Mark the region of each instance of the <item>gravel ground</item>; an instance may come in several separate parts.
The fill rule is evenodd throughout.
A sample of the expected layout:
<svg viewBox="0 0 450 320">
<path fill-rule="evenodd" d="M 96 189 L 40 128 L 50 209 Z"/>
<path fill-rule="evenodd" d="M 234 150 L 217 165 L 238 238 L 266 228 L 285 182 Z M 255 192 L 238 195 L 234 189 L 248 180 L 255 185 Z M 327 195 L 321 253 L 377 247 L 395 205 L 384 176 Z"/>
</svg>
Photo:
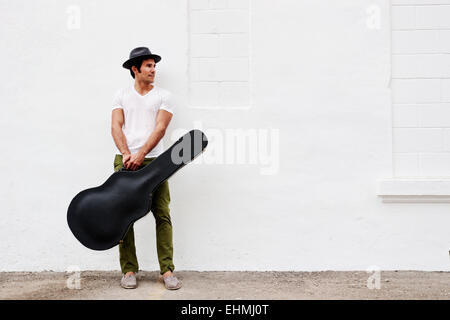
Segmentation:
<svg viewBox="0 0 450 320">
<path fill-rule="evenodd" d="M 338 272 L 334 271 L 314 272 L 207 272 L 179 271 L 175 273 L 183 282 L 183 287 L 175 291 L 165 290 L 158 272 L 140 271 L 137 276 L 138 289 L 124 289 L 119 286 L 121 275 L 120 271 L 82 271 L 80 275 L 80 289 L 69 289 L 67 283 L 71 274 L 60 272 L 0 272 L 0 299 L 39 300 L 108 299 L 163 299 L 167 300 L 178 299 L 200 299 L 204 300 L 217 299 L 321 299 L 450 299 L 450 272 L 392 271 L 380 271 L 379 288 L 368 289 L 368 279 L 371 275 L 364 271 L 354 272 Z"/>
</svg>

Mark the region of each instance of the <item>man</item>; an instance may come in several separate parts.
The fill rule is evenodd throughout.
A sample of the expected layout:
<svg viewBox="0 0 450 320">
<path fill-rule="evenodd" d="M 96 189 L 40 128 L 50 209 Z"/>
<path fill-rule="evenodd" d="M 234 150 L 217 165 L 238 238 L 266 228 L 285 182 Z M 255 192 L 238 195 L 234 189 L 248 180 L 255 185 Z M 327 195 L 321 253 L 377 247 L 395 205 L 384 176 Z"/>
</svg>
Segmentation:
<svg viewBox="0 0 450 320">
<path fill-rule="evenodd" d="M 160 55 L 152 54 L 147 47 L 140 47 L 132 50 L 129 58 L 122 66 L 130 70 L 131 76 L 135 79 L 134 84 L 117 92 L 113 102 L 112 119 L 112 135 L 117 149 L 117 153 L 114 160 L 114 170 L 117 171 L 123 167 L 128 170 L 137 170 L 148 164 L 164 151 L 162 141 L 173 114 L 173 107 L 170 100 L 170 92 L 154 85 L 155 69 L 156 65 L 161 59 Z M 157 251 L 161 274 L 166 288 L 173 290 L 181 287 L 181 282 L 174 275 L 172 233 L 172 226 L 169 211 L 170 196 L 168 182 L 166 181 L 155 190 L 153 195 L 151 209 L 156 222 Z M 136 274 L 139 270 L 134 239 L 133 224 L 119 244 L 120 263 L 123 276 L 121 280 L 121 287 L 128 288 L 137 288 Z"/>
</svg>

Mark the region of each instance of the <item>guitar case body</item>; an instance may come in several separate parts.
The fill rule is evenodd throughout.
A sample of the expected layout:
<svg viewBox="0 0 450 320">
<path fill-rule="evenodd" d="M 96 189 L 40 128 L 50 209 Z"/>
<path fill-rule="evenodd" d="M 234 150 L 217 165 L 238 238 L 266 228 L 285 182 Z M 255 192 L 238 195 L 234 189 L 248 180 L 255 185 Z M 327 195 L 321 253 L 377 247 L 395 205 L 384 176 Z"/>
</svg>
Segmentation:
<svg viewBox="0 0 450 320">
<path fill-rule="evenodd" d="M 134 222 L 143 217 L 150 211 L 153 192 L 157 187 L 198 155 L 202 153 L 207 145 L 208 141 L 204 133 L 199 130 L 192 130 L 177 140 L 174 144 L 146 166 L 136 171 L 120 170 L 112 174 L 102 185 L 82 191 L 75 196 L 68 207 L 67 216 L 67 221 L 70 229 L 74 235 L 85 247 L 95 250 L 107 250 L 117 245 L 125 236 L 129 228 Z"/>
</svg>

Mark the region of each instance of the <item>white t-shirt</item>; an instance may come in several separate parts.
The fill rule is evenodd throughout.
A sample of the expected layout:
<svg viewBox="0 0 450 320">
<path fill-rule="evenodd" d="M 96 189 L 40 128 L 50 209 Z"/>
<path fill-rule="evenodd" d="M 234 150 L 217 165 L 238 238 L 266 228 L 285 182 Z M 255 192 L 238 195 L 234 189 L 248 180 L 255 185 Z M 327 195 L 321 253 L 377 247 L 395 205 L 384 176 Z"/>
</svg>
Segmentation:
<svg viewBox="0 0 450 320">
<path fill-rule="evenodd" d="M 173 114 L 173 107 L 171 101 L 171 93 L 167 90 L 155 86 L 144 96 L 140 95 L 135 89 L 134 84 L 128 87 L 118 90 L 113 100 L 112 109 L 122 108 L 124 115 L 124 123 L 122 129 L 126 138 L 127 144 L 131 154 L 136 153 L 145 143 L 155 128 L 157 112 L 161 109 L 165 110 Z M 164 151 L 162 138 L 159 142 L 145 157 L 156 157 Z M 121 155 L 121 152 L 116 148 L 117 153 Z"/>
</svg>

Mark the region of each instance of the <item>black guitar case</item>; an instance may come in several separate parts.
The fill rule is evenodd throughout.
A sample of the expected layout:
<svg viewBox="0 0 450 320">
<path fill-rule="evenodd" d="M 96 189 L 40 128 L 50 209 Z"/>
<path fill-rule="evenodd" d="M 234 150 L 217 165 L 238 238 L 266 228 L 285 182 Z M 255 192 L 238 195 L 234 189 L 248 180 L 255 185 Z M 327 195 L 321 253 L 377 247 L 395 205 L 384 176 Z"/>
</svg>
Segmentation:
<svg viewBox="0 0 450 320">
<path fill-rule="evenodd" d="M 152 194 L 157 187 L 202 152 L 206 148 L 208 141 L 204 133 L 199 130 L 192 130 L 183 136 L 164 152 L 143 168 L 135 171 L 130 171 L 123 169 L 112 174 L 102 185 L 82 191 L 75 196 L 68 207 L 67 220 L 70 229 L 76 238 L 86 247 L 95 250 L 107 250 L 119 244 L 132 224 L 150 211 Z"/>
</svg>

